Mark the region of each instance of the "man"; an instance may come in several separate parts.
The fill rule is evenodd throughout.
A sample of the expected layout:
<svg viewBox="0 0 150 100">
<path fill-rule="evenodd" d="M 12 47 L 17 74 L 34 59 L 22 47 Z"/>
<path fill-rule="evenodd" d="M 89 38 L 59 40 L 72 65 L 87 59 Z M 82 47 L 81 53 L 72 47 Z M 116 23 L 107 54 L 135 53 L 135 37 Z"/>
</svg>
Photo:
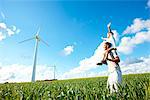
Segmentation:
<svg viewBox="0 0 150 100">
<path fill-rule="evenodd" d="M 122 80 L 122 72 L 121 72 L 119 64 L 120 60 L 119 55 L 118 57 L 117 53 L 115 49 L 110 49 L 112 45 L 111 43 L 107 42 L 105 42 L 104 45 L 105 55 L 104 53 L 105 58 L 104 56 L 105 59 L 102 60 L 101 63 L 97 63 L 97 65 L 101 65 L 104 64 L 108 65 L 108 73 L 109 73 L 108 77 L 107 86 L 110 90 L 111 93 L 119 91 L 118 90 L 118 85 L 121 84 Z"/>
</svg>

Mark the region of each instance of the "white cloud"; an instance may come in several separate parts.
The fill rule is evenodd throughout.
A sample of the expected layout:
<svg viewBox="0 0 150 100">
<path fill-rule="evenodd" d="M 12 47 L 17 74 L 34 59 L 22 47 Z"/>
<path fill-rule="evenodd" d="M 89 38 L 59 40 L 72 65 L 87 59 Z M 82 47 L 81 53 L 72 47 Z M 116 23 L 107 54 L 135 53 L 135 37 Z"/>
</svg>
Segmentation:
<svg viewBox="0 0 150 100">
<path fill-rule="evenodd" d="M 130 58 L 130 57 L 126 59 L 125 64 L 126 65 L 138 63 L 144 62 L 142 59 L 138 58 Z"/>
<path fill-rule="evenodd" d="M 137 59 L 139 61 L 136 61 L 133 63 L 128 64 L 127 62 L 122 63 L 121 66 L 121 67 L 123 74 L 127 74 L 140 73 L 150 73 L 150 56 L 146 57 L 142 57 Z"/>
<path fill-rule="evenodd" d="M 0 34 L 0 41 L 1 41 L 6 38 L 6 34 L 5 36 L 1 31 Z"/>
<path fill-rule="evenodd" d="M 129 62 L 127 61 L 122 61 L 120 64 L 121 70 L 124 75 L 127 74 L 132 74 L 137 73 L 135 74 L 140 73 L 150 73 L 150 56 L 146 57 L 142 57 L 133 59 L 135 60 L 131 59 L 133 60 Z M 64 79 L 74 78 L 89 77 L 103 76 L 107 76 L 108 74 L 107 70 L 102 71 L 98 72 L 86 71 L 78 73 L 74 73 L 68 72 L 64 73 L 61 78 Z"/>
<path fill-rule="evenodd" d="M 32 66 L 28 65 L 15 64 L 9 65 L 5 65 L 1 64 L 0 67 L 0 83 L 9 82 L 29 82 L 31 81 L 32 71 Z M 37 65 L 36 72 L 36 80 L 42 80 L 49 79 L 53 79 L 53 68 L 49 67 L 46 65 Z"/>
<path fill-rule="evenodd" d="M 134 34 L 141 31 L 145 29 L 148 30 L 150 27 L 150 19 L 144 20 L 141 19 L 141 18 L 138 18 L 134 19 L 134 20 L 132 25 L 127 27 L 125 31 L 124 30 L 123 34 Z"/>
<path fill-rule="evenodd" d="M 17 30 L 16 26 L 13 25 L 12 27 L 12 31 L 16 31 Z"/>
<path fill-rule="evenodd" d="M 150 8 L 150 0 L 148 0 L 147 5 L 148 8 Z"/>
<path fill-rule="evenodd" d="M 0 23 L 0 41 L 6 38 L 15 34 L 18 34 L 20 31 L 20 29 L 19 29 L 14 25 L 11 26 L 6 24 L 7 23 L 1 22 Z M 0 12 L 0 16 L 1 15 L 4 20 L 5 18 L 5 16 L 3 12 Z"/>
<path fill-rule="evenodd" d="M 140 44 L 144 43 L 145 42 L 150 42 L 150 31 L 142 31 L 144 32 L 140 32 L 136 33 L 136 35 L 132 37 L 123 37 L 121 40 L 121 42 L 118 47 L 118 51 L 125 54 L 129 54 L 132 53 L 132 52 L 137 45 Z"/>
<path fill-rule="evenodd" d="M 8 36 L 11 36 L 15 34 L 15 32 L 8 28 L 6 30 L 8 34 Z"/>
<path fill-rule="evenodd" d="M 132 53 L 132 52 L 136 46 L 145 42 L 150 42 L 150 19 L 146 20 L 142 20 L 138 18 L 136 18 L 133 22 L 133 24 L 132 25 L 127 27 L 125 31 L 122 33 L 127 34 L 134 34 L 134 36 L 125 36 L 122 38 L 120 43 L 118 47 L 118 51 L 125 54 L 129 54 Z"/>
<path fill-rule="evenodd" d="M 5 23 L 0 23 L 0 29 L 6 29 L 7 27 Z"/>
<path fill-rule="evenodd" d="M 73 53 L 74 49 L 74 46 L 72 45 L 68 45 L 70 46 L 66 46 L 63 51 L 63 54 L 66 56 L 71 55 L 69 54 Z"/>
<path fill-rule="evenodd" d="M 19 30 L 18 28 L 16 31 L 17 34 L 21 32 L 20 28 Z"/>
<path fill-rule="evenodd" d="M 0 41 L 4 39 L 6 39 L 6 38 L 19 33 L 20 32 L 20 28 L 19 30 L 16 26 L 12 25 L 14 26 L 9 26 L 5 23 L 1 22 L 0 25 Z"/>
<path fill-rule="evenodd" d="M 3 65 L 1 62 L 0 64 L 0 83 L 9 82 L 30 82 L 31 80 L 32 70 L 32 66 L 28 65 L 15 64 L 9 65 Z M 145 72 L 149 73 L 150 71 L 150 56 L 146 57 L 143 57 L 136 59 L 131 63 L 126 62 L 128 61 L 123 62 L 120 64 L 123 74 L 140 73 L 145 73 Z M 107 70 L 103 71 L 97 72 L 96 73 L 91 71 L 86 71 L 78 73 L 67 73 L 67 72 L 62 75 L 60 75 L 59 79 L 73 78 L 88 77 L 103 76 L 107 76 Z M 42 80 L 49 79 L 53 79 L 53 68 L 49 67 L 46 65 L 37 65 L 36 74 L 36 80 Z"/>
</svg>

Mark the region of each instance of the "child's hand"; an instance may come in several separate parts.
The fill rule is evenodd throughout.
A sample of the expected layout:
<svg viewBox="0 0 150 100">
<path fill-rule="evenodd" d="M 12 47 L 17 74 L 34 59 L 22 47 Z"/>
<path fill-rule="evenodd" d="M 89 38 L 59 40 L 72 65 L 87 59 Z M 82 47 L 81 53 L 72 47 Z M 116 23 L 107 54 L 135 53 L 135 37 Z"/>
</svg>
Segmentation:
<svg viewBox="0 0 150 100">
<path fill-rule="evenodd" d="M 111 25 L 111 22 L 107 25 L 108 29 Z"/>
</svg>

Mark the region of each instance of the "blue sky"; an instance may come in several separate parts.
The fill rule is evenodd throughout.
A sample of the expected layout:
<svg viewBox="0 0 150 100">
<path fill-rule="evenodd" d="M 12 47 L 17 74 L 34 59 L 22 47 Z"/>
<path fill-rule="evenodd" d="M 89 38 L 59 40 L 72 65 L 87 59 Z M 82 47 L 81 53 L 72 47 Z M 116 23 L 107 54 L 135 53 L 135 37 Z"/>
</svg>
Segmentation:
<svg viewBox="0 0 150 100">
<path fill-rule="evenodd" d="M 41 29 L 40 33 L 40 37 L 48 43 L 50 47 L 45 46 L 43 43 L 40 43 L 38 54 L 38 64 L 43 65 L 45 64 L 50 66 L 55 64 L 59 73 L 62 74 L 70 70 L 75 68 L 75 66 L 79 66 L 79 63 L 82 59 L 87 58 L 92 56 L 99 45 L 102 41 L 100 37 L 102 36 L 106 36 L 107 30 L 107 25 L 111 20 L 112 24 L 112 29 L 117 31 L 121 37 L 127 26 L 133 25 L 133 20 L 137 18 L 142 18 L 142 20 L 148 20 L 150 16 L 149 13 L 150 10 L 147 4 L 148 0 L 121 1 L 123 0 L 105 1 L 73 1 L 23 1 L 25 0 L 18 1 L 0 0 L 0 10 L 1 14 L 0 21 L 1 23 L 5 23 L 9 28 L 13 25 L 18 28 L 20 32 L 11 36 L 6 37 L 4 40 L 0 41 L 0 61 L 4 66 L 7 65 L 15 64 L 32 65 L 32 61 L 35 41 L 26 42 L 22 44 L 18 44 L 18 42 L 23 40 L 34 36 L 39 26 Z M 127 55 L 120 52 L 120 56 L 123 61 L 129 58 L 134 58 L 145 57 L 150 55 L 149 51 L 150 47 L 149 42 L 144 42 L 134 47 L 134 52 Z M 73 46 L 73 51 L 68 55 L 63 55 L 62 52 L 67 46 Z M 106 70 L 105 66 L 100 70 Z M 127 34 L 128 36 L 132 36 L 131 34 Z M 98 71 L 97 70 L 92 71 Z"/>
</svg>

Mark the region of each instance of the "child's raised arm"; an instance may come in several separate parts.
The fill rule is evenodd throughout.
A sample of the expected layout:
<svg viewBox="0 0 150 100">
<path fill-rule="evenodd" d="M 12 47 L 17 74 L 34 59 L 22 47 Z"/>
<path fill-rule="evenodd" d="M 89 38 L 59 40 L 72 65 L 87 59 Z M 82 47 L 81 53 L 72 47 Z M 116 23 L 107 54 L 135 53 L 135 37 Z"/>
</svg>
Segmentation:
<svg viewBox="0 0 150 100">
<path fill-rule="evenodd" d="M 111 33 L 111 27 L 110 29 L 111 23 L 111 22 L 107 25 L 108 31 L 108 33 Z"/>
</svg>

